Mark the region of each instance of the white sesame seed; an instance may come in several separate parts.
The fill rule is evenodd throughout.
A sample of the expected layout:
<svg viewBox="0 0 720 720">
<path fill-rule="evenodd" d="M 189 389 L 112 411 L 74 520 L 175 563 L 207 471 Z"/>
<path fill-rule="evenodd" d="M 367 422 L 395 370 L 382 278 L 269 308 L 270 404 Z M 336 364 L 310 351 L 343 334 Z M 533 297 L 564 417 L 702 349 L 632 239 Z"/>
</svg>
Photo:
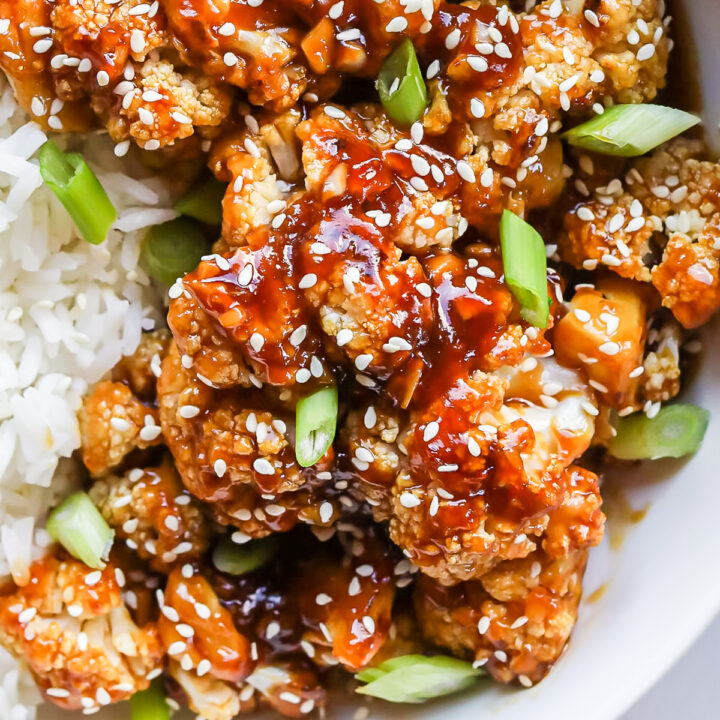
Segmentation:
<svg viewBox="0 0 720 720">
<path fill-rule="evenodd" d="M 329 522 L 332 517 L 334 512 L 332 504 L 326 501 L 321 504 L 319 511 L 319 515 L 321 522 L 325 523 Z"/>
<path fill-rule="evenodd" d="M 611 356 L 617 355 L 621 349 L 619 344 L 613 341 L 609 341 L 604 343 L 599 346 L 598 350 L 604 354 Z"/>
<path fill-rule="evenodd" d="M 405 30 L 408 26 L 408 22 L 406 18 L 398 16 L 391 19 L 387 24 L 385 28 L 386 31 L 392 33 L 401 32 Z"/>
<path fill-rule="evenodd" d="M 362 617 L 362 623 L 365 628 L 369 634 L 373 634 L 375 631 L 375 623 L 372 617 L 366 615 Z"/>
<path fill-rule="evenodd" d="M 317 282 L 317 275 L 313 273 L 309 273 L 304 275 L 299 282 L 298 287 L 301 289 L 307 289 L 313 287 Z"/>
<path fill-rule="evenodd" d="M 426 425 L 423 434 L 423 439 L 426 443 L 430 441 L 435 437 L 436 437 L 439 431 L 439 422 L 433 421 Z"/>
<path fill-rule="evenodd" d="M 484 615 L 478 622 L 477 627 L 478 631 L 482 636 L 486 633 L 490 626 L 490 618 Z"/>
<path fill-rule="evenodd" d="M 119 432 L 126 432 L 131 428 L 131 424 L 126 420 L 122 418 L 116 417 L 111 417 L 110 422 L 111 427 Z"/>
<path fill-rule="evenodd" d="M 253 469 L 260 474 L 265 475 L 275 475 L 275 470 L 272 464 L 265 458 L 256 458 L 253 463 Z"/>
<path fill-rule="evenodd" d="M 654 44 L 649 43 L 642 46 L 638 51 L 636 55 L 638 61 L 641 62 L 648 60 L 654 56 L 656 50 Z"/>
<path fill-rule="evenodd" d="M 196 417 L 200 412 L 200 408 L 196 406 L 192 405 L 184 405 L 179 408 L 179 414 L 182 418 L 186 419 L 190 419 Z"/>
<path fill-rule="evenodd" d="M 461 38 L 461 34 L 460 30 L 456 28 L 449 33 L 446 37 L 445 42 L 445 47 L 449 50 L 455 49 L 459 43 Z"/>
<path fill-rule="evenodd" d="M 337 33 L 336 38 L 340 41 L 348 41 L 357 40 L 361 38 L 361 33 L 359 29 L 355 28 L 350 28 L 350 29 Z"/>
<path fill-rule="evenodd" d="M 420 505 L 422 501 L 420 499 L 410 492 L 403 492 L 400 496 L 399 500 L 401 505 L 406 508 L 411 508 L 416 507 Z"/>
</svg>

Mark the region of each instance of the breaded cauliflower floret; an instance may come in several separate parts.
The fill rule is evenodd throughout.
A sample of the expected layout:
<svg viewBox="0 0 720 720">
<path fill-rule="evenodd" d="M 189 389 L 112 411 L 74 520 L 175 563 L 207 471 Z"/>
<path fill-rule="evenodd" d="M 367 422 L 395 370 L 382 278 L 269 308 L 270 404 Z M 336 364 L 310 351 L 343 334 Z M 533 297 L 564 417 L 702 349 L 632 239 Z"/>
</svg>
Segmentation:
<svg viewBox="0 0 720 720">
<path fill-rule="evenodd" d="M 97 480 L 89 491 L 89 495 L 105 519 L 121 538 L 158 572 L 167 572 L 174 564 L 199 560 L 207 549 L 209 541 L 209 527 L 201 511 L 183 487 L 174 468 L 168 465 L 156 468 L 132 469 L 121 477 L 109 476 Z"/>
<path fill-rule="evenodd" d="M 162 441 L 158 418 L 157 410 L 145 405 L 135 397 L 129 387 L 121 383 L 104 381 L 98 384 L 85 402 L 79 416 L 82 445 L 82 455 L 83 461 L 93 477 L 101 476 L 121 464 L 127 454 L 137 448 L 142 449 L 158 444 Z"/>
<path fill-rule="evenodd" d="M 318 108 L 296 130 L 302 144 L 302 156 L 306 187 L 319 201 L 326 202 L 337 197 L 350 197 L 363 207 L 354 211 L 354 216 L 370 218 L 392 238 L 394 243 L 407 252 L 423 254 L 437 246 L 447 248 L 463 233 L 467 225 L 458 211 L 457 202 L 452 195 L 457 186 L 456 162 L 453 158 L 421 142 L 415 142 L 409 133 L 399 129 L 376 105 L 362 105 L 350 111 L 333 106 Z M 384 208 L 395 206 L 395 213 L 385 213 Z"/>
<path fill-rule="evenodd" d="M 207 385 L 218 388 L 239 386 L 248 387 L 252 385 L 251 372 L 241 351 L 221 330 L 211 323 L 203 310 L 189 292 L 182 290 L 173 297 L 168 312 L 168 324 L 185 362 L 192 366 L 198 378 Z"/>
<path fill-rule="evenodd" d="M 257 3 L 252 5 L 236 2 L 214 3 L 209 0 L 167 0 L 163 3 L 170 31 L 178 38 L 181 57 L 189 64 L 199 66 L 206 75 L 218 77 L 247 91 L 250 102 L 256 105 L 268 105 L 275 111 L 285 110 L 295 104 L 306 89 L 309 74 L 299 48 L 302 34 L 292 16 L 281 3 Z"/>
<path fill-rule="evenodd" d="M 507 368 L 492 376 L 478 371 L 468 378 L 459 378 L 443 395 L 423 409 L 410 413 L 410 423 L 402 430 L 398 444 L 400 470 L 391 489 L 390 536 L 423 572 L 445 585 L 481 576 L 502 560 L 525 557 L 539 547 L 553 512 L 569 503 L 576 503 L 572 474 L 565 468 L 589 446 L 593 433 L 594 404 L 579 376 L 547 360 L 540 365 L 536 361 L 524 371 Z M 353 455 L 353 471 L 362 480 L 359 489 L 372 488 L 369 494 L 377 520 L 387 516 L 387 502 L 381 495 L 382 485 L 374 481 L 373 467 L 376 461 L 371 449 L 364 447 Z M 598 543 L 603 526 L 589 505 L 584 520 L 588 545 Z M 599 491 L 595 479 L 587 486 L 599 503 Z"/>
<path fill-rule="evenodd" d="M 142 148 L 151 142 L 150 149 L 167 146 L 190 136 L 195 132 L 218 127 L 229 114 L 232 97 L 229 89 L 191 69 L 176 70 L 173 64 L 167 60 L 152 57 L 145 61 L 134 78 L 134 88 L 125 93 L 116 114 L 108 119 L 108 128 L 112 138 L 118 142 L 130 137 Z"/>
<path fill-rule="evenodd" d="M 338 662 L 351 671 L 356 671 L 368 665 L 385 642 L 391 623 L 391 613 L 395 591 L 393 580 L 393 564 L 386 548 L 373 530 L 365 527 L 360 540 L 348 541 L 352 552 L 347 552 L 340 562 L 336 559 L 322 557 L 301 569 L 296 578 L 297 586 L 311 589 L 299 594 L 299 614 L 304 626 L 302 640 L 314 648 L 312 655 L 316 663 L 322 664 L 323 653 L 329 649 L 334 663 Z"/>
<path fill-rule="evenodd" d="M 290 439 L 294 421 L 286 412 L 274 413 L 267 410 L 267 398 L 257 394 L 231 390 L 217 392 L 201 382 L 182 366 L 177 348 L 173 345 L 163 364 L 158 390 L 160 418 L 165 438 L 183 482 L 190 492 L 210 504 L 216 518 L 221 522 L 238 527 L 247 536 L 260 537 L 275 531 L 289 530 L 298 520 L 325 525 L 335 516 L 336 510 L 332 504 L 314 497 L 316 482 L 327 475 L 331 454 L 309 469 L 299 468 Z"/>
<path fill-rule="evenodd" d="M 702 143 L 677 139 L 648 157 L 636 161 L 626 173 L 623 184 L 618 178 L 597 189 L 591 197 L 575 206 L 565 217 L 565 228 L 559 239 L 559 250 L 563 259 L 577 266 L 593 270 L 600 262 L 621 276 L 651 283 L 661 295 L 663 305 L 669 308 L 685 328 L 694 328 L 707 321 L 720 305 L 720 204 L 717 199 L 720 186 L 720 165 L 700 159 L 704 153 Z M 661 260 L 655 256 L 653 244 L 662 250 Z"/>
<path fill-rule="evenodd" d="M 151 332 L 142 333 L 139 344 L 134 353 L 121 359 L 112 370 L 112 380 L 116 382 L 122 382 L 128 385 L 134 394 L 139 398 L 147 401 L 155 399 L 157 378 L 159 374 L 161 361 L 167 352 L 171 337 L 170 333 L 165 327 Z"/>
<path fill-rule="evenodd" d="M 66 709 L 91 709 L 128 699 L 132 694 L 149 686 L 149 678 L 161 672 L 163 655 L 155 625 L 150 624 L 142 628 L 136 626 L 122 603 L 121 592 L 116 580 L 116 569 L 109 564 L 104 570 L 93 571 L 81 562 L 70 559 L 48 556 L 32 564 L 30 582 L 25 587 L 9 589 L 0 595 L 0 642 L 17 657 L 25 661 L 46 699 Z"/>
<path fill-rule="evenodd" d="M 294 109 L 273 117 L 259 125 L 257 120 L 248 115 L 248 129 L 236 130 L 225 135 L 214 144 L 209 161 L 209 165 L 217 177 L 228 184 L 223 201 L 223 242 L 230 248 L 248 244 L 249 235 L 254 232 L 264 233 L 274 216 L 284 209 L 291 184 L 299 178 L 300 165 L 295 128 L 300 120 L 300 113 Z"/>
<path fill-rule="evenodd" d="M 450 587 L 443 587 L 427 577 L 420 576 L 415 589 L 415 607 L 418 621 L 424 637 L 433 644 L 449 648 L 453 654 L 469 658 L 487 669 L 494 679 L 506 683 L 516 680 L 525 687 L 541 680 L 561 654 L 575 624 L 587 551 L 580 550 L 558 559 L 551 558 L 541 551 L 537 551 L 525 558 L 503 562 L 481 578 Z"/>
</svg>

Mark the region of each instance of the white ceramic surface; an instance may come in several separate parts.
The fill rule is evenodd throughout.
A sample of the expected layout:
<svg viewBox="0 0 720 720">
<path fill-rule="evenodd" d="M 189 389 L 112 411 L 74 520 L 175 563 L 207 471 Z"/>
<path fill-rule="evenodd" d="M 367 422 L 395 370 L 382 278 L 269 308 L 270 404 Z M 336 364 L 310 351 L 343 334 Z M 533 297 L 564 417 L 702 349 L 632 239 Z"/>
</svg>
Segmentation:
<svg viewBox="0 0 720 720">
<path fill-rule="evenodd" d="M 720 607 L 720 554 L 716 548 L 720 501 L 720 412 L 714 412 L 702 450 L 688 462 L 660 462 L 616 473 L 611 482 L 622 484 L 627 501 L 635 508 L 649 507 L 645 518 L 631 527 L 619 527 L 624 521 L 611 517 L 611 534 L 624 533 L 619 549 L 610 549 L 609 542 L 592 552 L 585 583 L 586 598 L 601 586 L 605 590 L 596 602 L 583 602 L 577 626 L 566 654 L 542 683 L 531 690 L 511 691 L 494 686 L 421 707 L 372 704 L 372 720 L 406 719 L 425 720 L 442 716 L 443 720 L 471 720 L 479 717 L 507 720 L 615 720 L 654 683 L 703 631 Z M 720 113 L 720 0 L 676 0 L 672 5 L 680 27 L 689 29 L 698 61 L 688 65 L 689 79 L 700 82 L 707 139 L 718 148 Z M 706 332 L 705 360 L 701 371 L 684 399 L 711 408 L 720 408 L 720 374 L 717 369 L 720 352 L 720 322 Z M 127 705 L 94 717 L 117 720 L 129 718 Z M 62 720 L 69 715 L 47 707 L 41 714 L 42 720 Z M 336 706 L 329 718 L 352 718 L 352 708 Z"/>
</svg>

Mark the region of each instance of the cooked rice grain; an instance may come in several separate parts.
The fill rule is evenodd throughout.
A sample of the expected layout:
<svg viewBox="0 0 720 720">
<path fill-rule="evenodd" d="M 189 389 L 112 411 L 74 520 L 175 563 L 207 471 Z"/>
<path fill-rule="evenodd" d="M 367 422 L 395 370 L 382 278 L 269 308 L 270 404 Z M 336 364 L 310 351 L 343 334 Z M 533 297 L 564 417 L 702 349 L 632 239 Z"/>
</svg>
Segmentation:
<svg viewBox="0 0 720 720">
<path fill-rule="evenodd" d="M 28 564 L 48 541 L 46 532 L 37 526 L 55 499 L 76 482 L 77 468 L 69 458 L 80 442 L 76 414 L 86 389 L 111 369 L 123 354 L 134 352 L 143 329 L 151 329 L 160 316 L 157 296 L 144 272 L 137 267 L 142 229 L 173 217 L 168 189 L 155 177 L 142 183 L 122 173 L 107 136 L 90 135 L 81 149 L 108 192 L 118 212 L 116 227 L 102 246 L 91 246 L 78 236 L 67 213 L 43 182 L 33 156 L 46 139 L 45 133 L 18 109 L 9 86 L 0 78 L 0 577 L 11 574 L 18 583 L 26 582 Z M 0 717 L 15 720 L 32 720 L 39 694 L 24 681 L 11 657 L 0 649 Z"/>
</svg>

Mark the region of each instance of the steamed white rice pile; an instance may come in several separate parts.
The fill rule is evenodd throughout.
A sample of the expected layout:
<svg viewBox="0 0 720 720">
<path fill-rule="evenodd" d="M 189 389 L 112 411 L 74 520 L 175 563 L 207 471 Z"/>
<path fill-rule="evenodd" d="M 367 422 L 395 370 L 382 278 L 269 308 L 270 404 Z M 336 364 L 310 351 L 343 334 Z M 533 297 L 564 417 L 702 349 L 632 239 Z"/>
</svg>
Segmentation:
<svg viewBox="0 0 720 720">
<path fill-rule="evenodd" d="M 100 179 L 118 211 L 118 219 L 106 242 L 97 247 L 87 243 L 77 233 L 66 211 L 42 181 L 34 154 L 46 139 L 44 132 L 20 111 L 6 82 L 0 75 L 0 578 L 10 574 L 22 583 L 30 561 L 39 555 L 48 538 L 40 526 L 49 506 L 78 480 L 77 466 L 69 458 L 80 442 L 76 413 L 89 386 L 108 372 L 123 355 L 134 352 L 143 329 L 152 329 L 160 317 L 158 297 L 145 274 L 137 265 L 143 228 L 173 218 L 168 190 L 157 177 L 140 182 L 124 174 L 107 137 L 97 134 L 90 136 L 80 150 Z M 24 671 L 0 648 L 0 717 L 4 720 L 32 720 L 39 697 Z"/>
</svg>

